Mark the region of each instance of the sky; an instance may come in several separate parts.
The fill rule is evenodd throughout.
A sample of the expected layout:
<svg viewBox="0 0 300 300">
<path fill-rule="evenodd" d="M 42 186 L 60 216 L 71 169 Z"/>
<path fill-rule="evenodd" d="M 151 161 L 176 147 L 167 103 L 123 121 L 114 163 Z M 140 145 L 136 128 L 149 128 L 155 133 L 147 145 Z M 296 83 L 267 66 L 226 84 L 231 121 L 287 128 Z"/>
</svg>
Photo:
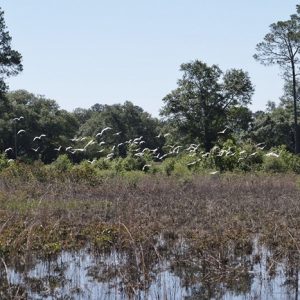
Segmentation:
<svg viewBox="0 0 300 300">
<path fill-rule="evenodd" d="M 278 103 L 278 98 L 282 95 L 283 81 L 280 75 L 280 69 L 276 66 L 265 67 L 254 60 L 255 47 L 269 31 L 269 25 L 280 20 L 285 20 L 296 11 L 296 5 L 300 2 L 292 0 L 145 0 L 112 0 L 108 1 L 96 0 L 53 0 L 49 1 L 33 0 L 1 0 L 0 6 L 4 9 L 6 25 L 12 38 L 12 48 L 22 53 L 24 71 L 16 77 L 7 80 L 11 90 L 21 89 L 56 100 L 61 108 L 71 111 L 77 107 L 88 108 L 96 103 L 105 104 L 124 103 L 127 99 L 156 117 L 164 104 L 162 100 L 168 93 L 177 87 L 177 81 L 183 75 L 179 70 L 181 64 L 198 59 L 210 65 L 216 64 L 224 71 L 235 67 L 248 72 L 255 89 L 251 107 L 253 111 L 264 110 L 269 100 Z"/>
</svg>

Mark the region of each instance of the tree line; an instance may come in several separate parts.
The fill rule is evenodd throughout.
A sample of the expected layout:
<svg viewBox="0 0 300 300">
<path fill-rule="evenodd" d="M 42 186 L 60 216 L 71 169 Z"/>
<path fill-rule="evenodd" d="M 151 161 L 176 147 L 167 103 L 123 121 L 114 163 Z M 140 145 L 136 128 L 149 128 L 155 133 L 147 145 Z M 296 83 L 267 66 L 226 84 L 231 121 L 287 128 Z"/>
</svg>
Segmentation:
<svg viewBox="0 0 300 300">
<path fill-rule="evenodd" d="M 278 105 L 270 101 L 264 111 L 252 112 L 249 108 L 254 89 L 247 71 L 239 69 L 221 70 L 218 65 L 209 65 L 199 59 L 185 63 L 180 66 L 181 76 L 177 83 L 177 87 L 163 98 L 164 104 L 160 112 L 161 118 L 155 118 L 128 100 L 123 104 L 106 105 L 97 103 L 88 109 L 78 108 L 71 112 L 61 109 L 55 100 L 31 93 L 25 90 L 9 91 L 6 81 L 8 77 L 16 75 L 23 70 L 21 53 L 11 48 L 11 38 L 5 24 L 4 12 L 0 9 L 0 152 L 4 152 L 8 158 L 32 161 L 38 159 L 48 163 L 56 159 L 59 154 L 67 152 L 75 163 L 85 158 L 96 158 L 102 155 L 100 149 L 94 147 L 84 148 L 87 142 L 101 144 L 112 148 L 118 146 L 118 156 L 126 156 L 128 149 L 123 144 L 141 137 L 141 148 L 159 149 L 162 153 L 167 145 L 197 144 L 206 152 L 230 139 L 234 144 L 251 143 L 263 143 L 267 149 L 277 146 L 283 145 L 290 151 L 300 152 L 298 121 L 298 80 L 300 36 L 300 7 L 296 6 L 297 12 L 286 21 L 280 21 L 270 25 L 270 32 L 265 36 L 264 41 L 258 44 L 254 58 L 264 64 L 279 64 L 283 69 L 284 92 Z M 110 134 L 99 134 L 103 128 L 110 128 Z M 85 150 L 72 154 L 71 149 Z"/>
</svg>

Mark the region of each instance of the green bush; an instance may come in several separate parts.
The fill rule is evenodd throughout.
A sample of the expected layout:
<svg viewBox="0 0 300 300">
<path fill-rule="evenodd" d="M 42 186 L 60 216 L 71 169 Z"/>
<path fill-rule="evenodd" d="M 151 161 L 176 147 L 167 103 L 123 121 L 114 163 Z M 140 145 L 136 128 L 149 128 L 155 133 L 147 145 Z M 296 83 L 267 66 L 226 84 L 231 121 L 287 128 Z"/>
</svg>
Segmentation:
<svg viewBox="0 0 300 300">
<path fill-rule="evenodd" d="M 173 158 L 168 158 L 163 161 L 162 166 L 163 171 L 166 175 L 170 176 L 174 170 L 174 168 L 176 160 Z"/>
<path fill-rule="evenodd" d="M 64 155 L 59 155 L 58 158 L 50 165 L 57 171 L 61 172 L 66 172 L 71 170 L 73 165 L 72 163 L 66 154 L 62 154 Z"/>
<path fill-rule="evenodd" d="M 7 159 L 5 154 L 0 154 L 0 171 L 1 171 L 9 166 L 9 164 L 8 159 Z"/>
<path fill-rule="evenodd" d="M 284 161 L 283 159 L 274 157 L 266 157 L 263 163 L 263 167 L 262 165 L 264 171 L 269 172 L 277 173 L 286 172 L 288 171 L 288 166 Z"/>
<path fill-rule="evenodd" d="M 76 165 L 72 168 L 71 173 L 72 177 L 77 181 L 86 181 L 92 184 L 97 182 L 98 180 L 96 168 L 94 165 L 89 162 L 85 160 L 78 165 Z"/>
</svg>

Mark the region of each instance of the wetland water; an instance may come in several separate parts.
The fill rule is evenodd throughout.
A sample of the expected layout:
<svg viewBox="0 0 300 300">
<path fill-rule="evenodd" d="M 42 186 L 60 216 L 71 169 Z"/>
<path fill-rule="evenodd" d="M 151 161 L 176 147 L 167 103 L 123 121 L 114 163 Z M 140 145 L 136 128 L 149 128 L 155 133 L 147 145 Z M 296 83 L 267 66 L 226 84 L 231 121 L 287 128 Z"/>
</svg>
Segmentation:
<svg viewBox="0 0 300 300">
<path fill-rule="evenodd" d="M 158 254 L 157 259 L 150 261 L 145 258 L 141 261 L 141 250 L 136 248 L 134 252 L 119 252 L 114 250 L 109 253 L 92 253 L 88 248 L 75 252 L 63 251 L 55 257 L 44 259 L 36 259 L 33 255 L 24 260 L 7 263 L 2 259 L 0 291 L 1 299 L 298 299 L 298 271 L 295 265 L 291 265 L 287 258 L 275 259 L 274 253 L 261 246 L 254 240 L 251 253 L 238 255 L 231 252 L 224 263 L 219 257 L 209 253 L 198 257 L 189 255 L 189 248 L 183 241 L 176 243 L 176 248 L 163 257 Z"/>
</svg>

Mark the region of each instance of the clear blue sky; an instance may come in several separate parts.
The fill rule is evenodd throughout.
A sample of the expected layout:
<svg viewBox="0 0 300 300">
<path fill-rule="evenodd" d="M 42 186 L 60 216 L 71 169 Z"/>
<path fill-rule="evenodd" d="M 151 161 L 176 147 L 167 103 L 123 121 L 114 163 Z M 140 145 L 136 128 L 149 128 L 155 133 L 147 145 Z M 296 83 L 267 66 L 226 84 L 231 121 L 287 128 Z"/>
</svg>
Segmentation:
<svg viewBox="0 0 300 300">
<path fill-rule="evenodd" d="M 288 0 L 145 0 L 112 0 L 108 1 L 96 0 L 53 0 L 49 1 L 33 0 L 2 0 L 0 5 L 5 13 L 6 24 L 13 39 L 12 46 L 22 54 L 24 69 L 23 74 L 8 80 L 11 90 L 24 89 L 56 100 L 61 107 L 70 111 L 77 107 L 87 108 L 96 103 L 108 104 L 119 103 L 129 100 L 153 115 L 158 116 L 159 109 L 163 106 L 162 98 L 176 87 L 176 82 L 181 76 L 179 69 L 180 64 L 198 59 L 210 64 L 218 64 L 223 71 L 232 68 L 241 68 L 248 72 L 256 89 L 251 110 L 264 109 L 268 100 L 277 101 L 282 94 L 283 83 L 278 67 L 264 67 L 251 58 L 255 51 L 255 47 L 269 30 L 269 25 L 274 22 L 288 19 L 291 13 L 295 13 L 298 1 Z"/>
</svg>

